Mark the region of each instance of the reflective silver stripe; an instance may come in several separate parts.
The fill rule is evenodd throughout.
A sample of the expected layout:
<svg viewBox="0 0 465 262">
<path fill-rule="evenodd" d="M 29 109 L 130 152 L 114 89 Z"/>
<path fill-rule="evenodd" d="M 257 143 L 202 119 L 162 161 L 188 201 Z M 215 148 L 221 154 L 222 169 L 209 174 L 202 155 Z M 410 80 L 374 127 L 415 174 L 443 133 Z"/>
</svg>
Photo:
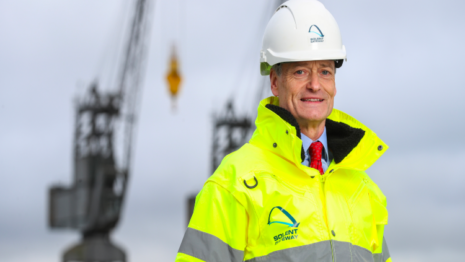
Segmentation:
<svg viewBox="0 0 465 262">
<path fill-rule="evenodd" d="M 290 248 L 273 252 L 265 256 L 257 257 L 246 261 L 249 262 L 257 262 L 261 261 L 274 262 L 279 262 L 283 261 L 290 262 L 311 261 L 326 262 L 333 262 L 331 248 L 331 241 L 324 241 L 308 245 Z M 355 246 L 348 242 L 332 241 L 334 252 L 334 262 L 373 262 L 373 254 L 368 250 L 359 246 Z"/>
<path fill-rule="evenodd" d="M 390 255 L 386 240 L 383 236 L 383 248 L 382 246 L 383 261 L 381 262 L 383 262 L 387 261 L 390 257 Z"/>
<path fill-rule="evenodd" d="M 334 261 L 341 262 L 351 262 L 352 260 L 352 244 L 348 242 L 331 241 L 333 242 L 334 257 Z M 371 257 L 371 252 L 370 255 Z"/>
<path fill-rule="evenodd" d="M 284 261 L 289 262 L 314 261 L 323 262 L 332 262 L 331 245 L 329 240 L 320 242 L 308 245 L 295 247 L 277 251 L 271 253 L 265 256 L 257 257 L 245 261 L 250 262 L 257 262 L 261 261 L 274 262 L 280 262 Z"/>
<path fill-rule="evenodd" d="M 373 254 L 368 250 L 359 246 L 353 245 L 349 242 L 332 241 L 334 253 L 331 252 L 331 241 L 324 241 L 312 244 L 290 248 L 273 252 L 267 255 L 253 258 L 246 262 L 258 262 L 262 261 L 273 262 L 279 262 L 283 261 L 292 262 L 308 261 L 329 262 L 333 262 L 332 254 L 334 254 L 334 262 L 384 262 L 390 257 L 386 242 L 387 241 L 383 240 L 383 253 L 377 254 Z M 194 229 L 188 227 L 178 252 L 186 254 L 208 262 L 221 262 L 225 261 L 230 262 L 243 261 L 244 252 L 231 247 L 216 236 Z"/>
<path fill-rule="evenodd" d="M 373 262 L 374 260 L 372 252 L 367 249 L 364 248 L 356 245 L 352 245 L 351 247 L 352 255 L 352 261 L 359 262 Z"/>
<path fill-rule="evenodd" d="M 383 262 L 387 261 L 390 257 L 390 255 L 387 244 L 385 238 L 383 238 L 383 242 L 382 253 L 373 254 L 374 262 Z"/>
<path fill-rule="evenodd" d="M 243 261 L 244 253 L 243 251 L 235 249 L 231 247 L 226 243 L 217 237 L 213 235 L 191 228 L 187 228 L 187 229 L 178 252 L 186 254 L 208 262 L 236 262 Z"/>
</svg>

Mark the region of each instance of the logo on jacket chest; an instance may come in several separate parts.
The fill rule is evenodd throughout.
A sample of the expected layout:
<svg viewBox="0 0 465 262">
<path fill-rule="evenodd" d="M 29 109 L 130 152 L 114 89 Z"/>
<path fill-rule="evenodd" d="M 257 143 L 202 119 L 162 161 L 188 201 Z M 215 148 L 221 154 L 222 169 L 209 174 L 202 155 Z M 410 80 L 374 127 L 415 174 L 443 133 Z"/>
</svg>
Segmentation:
<svg viewBox="0 0 465 262">
<path fill-rule="evenodd" d="M 268 221 L 269 226 L 279 226 L 281 227 L 286 226 L 284 231 L 274 236 L 273 238 L 275 245 L 279 243 L 284 241 L 293 240 L 298 238 L 298 228 L 299 224 L 292 215 L 283 208 L 278 206 L 272 208 L 269 214 Z"/>
</svg>

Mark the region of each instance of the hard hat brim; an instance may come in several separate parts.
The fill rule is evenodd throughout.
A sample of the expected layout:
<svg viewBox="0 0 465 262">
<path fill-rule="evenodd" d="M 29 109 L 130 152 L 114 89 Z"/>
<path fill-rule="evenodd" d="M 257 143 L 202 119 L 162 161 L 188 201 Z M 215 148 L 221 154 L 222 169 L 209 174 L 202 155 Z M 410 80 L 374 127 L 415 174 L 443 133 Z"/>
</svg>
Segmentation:
<svg viewBox="0 0 465 262">
<path fill-rule="evenodd" d="M 262 62 L 266 62 L 272 66 L 278 63 L 287 62 L 311 61 L 332 60 L 346 60 L 346 52 L 344 47 L 341 49 L 333 49 L 323 50 L 319 49 L 289 52 L 275 52 L 269 48 L 265 52 L 265 59 L 261 58 Z"/>
</svg>

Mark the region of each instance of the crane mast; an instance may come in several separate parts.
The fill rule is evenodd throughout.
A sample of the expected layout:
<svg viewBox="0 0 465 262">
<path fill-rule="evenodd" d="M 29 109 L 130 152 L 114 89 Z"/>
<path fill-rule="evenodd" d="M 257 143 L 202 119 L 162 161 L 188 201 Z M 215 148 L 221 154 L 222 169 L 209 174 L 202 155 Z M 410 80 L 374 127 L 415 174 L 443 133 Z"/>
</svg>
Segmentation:
<svg viewBox="0 0 465 262">
<path fill-rule="evenodd" d="M 115 228 L 120 218 L 130 172 L 130 167 L 134 128 L 136 120 L 139 91 L 144 70 L 147 47 L 148 29 L 151 7 L 151 0 L 135 0 L 129 30 L 117 83 L 117 89 L 110 91 L 100 91 L 97 82 L 91 84 L 86 95 L 76 100 L 76 116 L 74 140 L 74 183 L 68 188 L 57 186 L 50 188 L 49 222 L 50 228 L 69 228 L 81 231 L 83 238 L 82 242 L 71 248 L 64 253 L 63 261 L 126 261 L 126 255 L 122 250 L 112 244 L 109 237 L 111 230 Z"/>
<path fill-rule="evenodd" d="M 233 100 L 232 98 L 226 102 L 224 112 L 223 114 L 215 114 L 213 118 L 213 138 L 211 152 L 212 173 L 216 170 L 225 156 L 237 150 L 247 142 L 255 129 L 253 123 L 255 112 L 250 115 L 245 114 L 241 115 L 236 114 L 233 104 Z M 266 85 L 265 77 L 261 77 L 257 92 L 257 98 L 254 102 L 253 108 L 255 109 L 260 101 L 264 98 L 263 95 L 265 90 L 269 90 L 270 87 Z M 271 0 L 272 13 L 264 12 L 264 16 L 267 22 L 271 16 L 275 11 L 276 7 L 280 6 L 285 0 Z"/>
<path fill-rule="evenodd" d="M 235 110 L 233 100 L 231 99 L 226 102 L 224 112 L 220 114 L 214 114 L 213 119 L 213 132 L 211 152 L 211 174 L 216 170 L 225 156 L 237 150 L 249 140 L 255 129 L 255 125 L 253 123 L 255 112 L 249 115 L 245 114 L 237 114 Z M 196 194 L 192 194 L 187 199 L 186 223 L 188 224 L 192 216 L 195 204 Z M 254 108 L 263 98 L 264 91 L 269 90 L 269 84 L 267 87 L 265 79 L 262 77 L 259 85 L 257 98 Z M 263 13 L 266 24 L 278 6 L 285 2 L 285 0 L 273 0 L 268 3 L 272 9 L 272 13 L 266 12 Z"/>
</svg>

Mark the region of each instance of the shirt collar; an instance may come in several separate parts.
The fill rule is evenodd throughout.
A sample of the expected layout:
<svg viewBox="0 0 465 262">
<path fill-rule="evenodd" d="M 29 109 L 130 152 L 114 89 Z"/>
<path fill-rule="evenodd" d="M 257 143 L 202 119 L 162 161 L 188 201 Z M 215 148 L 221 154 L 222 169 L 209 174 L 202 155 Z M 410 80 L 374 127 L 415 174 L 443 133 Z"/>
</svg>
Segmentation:
<svg viewBox="0 0 465 262">
<path fill-rule="evenodd" d="M 324 150 L 324 155 L 323 157 L 327 160 L 329 159 L 328 154 L 327 139 L 326 130 L 326 126 L 322 134 L 316 141 L 320 141 L 323 145 Z M 306 153 L 307 153 L 308 150 L 310 146 L 314 141 L 313 141 L 308 137 L 302 133 L 301 134 L 302 145 Z"/>
</svg>

